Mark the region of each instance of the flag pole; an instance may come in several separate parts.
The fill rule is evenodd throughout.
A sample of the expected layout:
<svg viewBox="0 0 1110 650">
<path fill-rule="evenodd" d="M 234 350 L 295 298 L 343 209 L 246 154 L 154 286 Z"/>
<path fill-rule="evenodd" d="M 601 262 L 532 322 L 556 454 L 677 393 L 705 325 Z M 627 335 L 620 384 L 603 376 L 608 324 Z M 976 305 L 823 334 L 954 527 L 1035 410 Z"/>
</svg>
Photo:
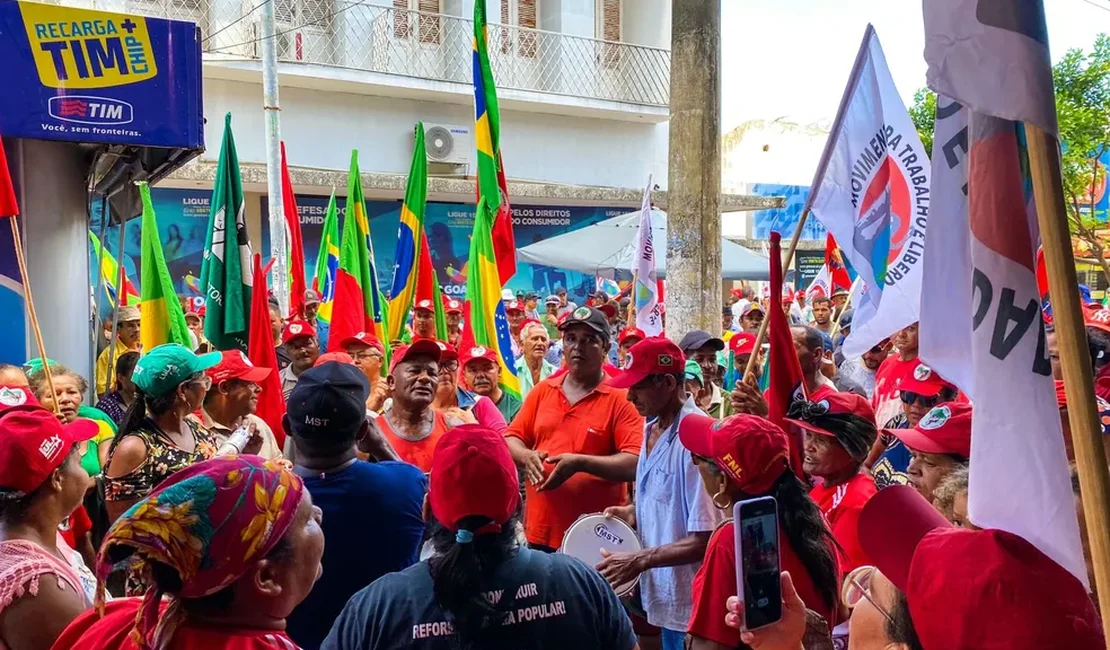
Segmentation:
<svg viewBox="0 0 1110 650">
<path fill-rule="evenodd" d="M 830 337 L 835 335 L 839 332 L 841 318 L 844 312 L 850 310 L 850 303 L 846 300 L 844 307 L 837 313 Z M 855 289 L 857 284 L 860 280 L 860 276 L 859 275 L 849 288 L 849 298 Z M 830 282 L 830 287 L 832 286 L 832 282 Z"/>
<path fill-rule="evenodd" d="M 28 314 L 41 360 L 44 374 L 53 403 L 55 414 L 60 412 L 55 388 L 45 349 L 44 343 L 34 305 L 29 276 L 27 271 L 22 242 L 18 226 L 16 222 L 17 215 L 10 215 L 9 222 L 12 233 L 18 268 L 23 281 L 23 285 Z"/>
<path fill-rule="evenodd" d="M 1094 389 L 1093 374 L 1077 287 L 1078 283 L 1064 205 L 1058 142 L 1052 135 L 1033 123 L 1025 122 L 1030 169 L 1053 310 L 1053 317 L 1059 348 L 1070 423 L 1094 572 L 1104 630 L 1110 623 L 1110 539 L 1104 533 L 1110 526 L 1110 483 Z"/>
</svg>

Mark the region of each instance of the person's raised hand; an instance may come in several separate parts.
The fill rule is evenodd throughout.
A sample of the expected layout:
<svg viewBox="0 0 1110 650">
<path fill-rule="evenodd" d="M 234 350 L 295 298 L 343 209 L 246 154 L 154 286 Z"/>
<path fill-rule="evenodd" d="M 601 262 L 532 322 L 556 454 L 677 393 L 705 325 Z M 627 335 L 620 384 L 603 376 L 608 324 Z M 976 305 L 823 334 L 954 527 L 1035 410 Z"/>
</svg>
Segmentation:
<svg viewBox="0 0 1110 650">
<path fill-rule="evenodd" d="M 606 508 L 603 512 L 603 516 L 619 519 L 623 521 L 634 528 L 636 524 L 635 509 L 635 505 L 628 505 L 626 506 L 611 506 Z"/>
<path fill-rule="evenodd" d="M 380 413 L 381 410 L 390 393 L 388 385 L 385 380 L 380 380 L 375 383 L 371 389 L 367 408 Z"/>
<path fill-rule="evenodd" d="M 602 548 L 601 553 L 603 560 L 594 567 L 610 585 L 615 589 L 632 581 L 646 569 L 641 553 L 633 552 L 618 552 L 614 553 Z"/>
<path fill-rule="evenodd" d="M 731 405 L 734 413 L 744 413 L 764 417 L 768 416 L 769 410 L 766 400 L 754 380 L 754 376 L 749 374 L 744 381 L 738 381 L 730 395 Z"/>
<path fill-rule="evenodd" d="M 547 452 L 534 450 L 529 452 L 525 459 L 523 470 L 527 481 L 536 486 L 542 484 L 544 480 L 544 461 L 547 456 Z"/>
<path fill-rule="evenodd" d="M 544 463 L 554 465 L 554 467 L 543 483 L 537 487 L 539 491 L 553 490 L 559 487 L 568 479 L 579 471 L 579 456 L 576 454 L 568 453 L 549 457 L 545 459 Z"/>
<path fill-rule="evenodd" d="M 737 596 L 728 597 L 726 604 L 728 612 L 725 617 L 726 625 L 741 630 L 741 640 L 754 650 L 800 650 L 806 630 L 806 608 L 794 587 L 789 572 L 782 572 L 780 579 L 782 595 L 782 616 L 779 621 L 755 630 L 743 630 L 743 611 Z"/>
</svg>

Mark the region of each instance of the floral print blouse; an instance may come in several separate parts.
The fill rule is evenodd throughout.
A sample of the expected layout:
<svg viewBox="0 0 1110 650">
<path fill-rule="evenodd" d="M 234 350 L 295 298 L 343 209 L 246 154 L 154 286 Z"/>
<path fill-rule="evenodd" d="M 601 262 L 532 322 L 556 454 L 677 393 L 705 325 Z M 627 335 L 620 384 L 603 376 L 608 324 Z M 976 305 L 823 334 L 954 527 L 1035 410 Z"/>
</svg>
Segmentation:
<svg viewBox="0 0 1110 650">
<path fill-rule="evenodd" d="M 104 476 L 105 500 L 112 501 L 140 499 L 146 496 L 159 484 L 178 470 L 213 457 L 217 449 L 216 441 L 210 432 L 189 420 L 184 421 L 191 431 L 196 441 L 195 450 L 190 452 L 177 447 L 155 423 L 147 417 L 136 430 L 126 435 L 139 437 L 147 448 L 147 457 L 141 465 L 123 476 L 115 477 Z M 105 467 L 109 467 L 115 451 L 114 448 Z"/>
</svg>

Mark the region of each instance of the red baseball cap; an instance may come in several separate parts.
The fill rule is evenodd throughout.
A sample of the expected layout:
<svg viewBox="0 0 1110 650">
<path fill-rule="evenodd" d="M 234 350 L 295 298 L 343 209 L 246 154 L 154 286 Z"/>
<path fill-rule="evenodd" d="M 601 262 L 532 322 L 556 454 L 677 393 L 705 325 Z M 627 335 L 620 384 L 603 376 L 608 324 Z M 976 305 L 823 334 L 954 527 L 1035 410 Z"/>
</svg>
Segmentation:
<svg viewBox="0 0 1110 650">
<path fill-rule="evenodd" d="M 978 650 L 1003 647 L 1009 650 L 1040 650 L 1044 648 L 1067 648 L 1071 650 L 1105 649 L 1098 613 L 1081 582 L 1026 540 L 1009 532 L 993 529 L 975 531 L 954 528 L 911 486 L 890 486 L 872 496 L 860 513 L 858 531 L 862 548 L 878 569 L 906 595 L 909 612 L 922 647 L 928 650 Z"/>
<path fill-rule="evenodd" d="M 918 363 L 909 377 L 905 377 L 899 386 L 899 390 L 903 392 L 911 392 L 928 397 L 937 395 L 946 388 L 957 392 L 957 387 L 944 379 L 935 371 L 923 363 Z"/>
<path fill-rule="evenodd" d="M 521 321 L 521 328 L 523 331 L 523 328 L 530 324 L 533 324 L 541 326 L 543 325 L 537 319 L 529 318 Z"/>
<path fill-rule="evenodd" d="M 238 350 L 222 351 L 222 357 L 219 364 L 207 370 L 206 373 L 211 379 L 214 384 L 233 379 L 242 379 L 248 382 L 256 383 L 262 381 L 272 372 L 271 368 L 256 367 L 245 354 Z"/>
<path fill-rule="evenodd" d="M 26 406 L 41 407 L 41 405 L 28 386 L 18 385 L 5 385 L 0 387 L 0 414 L 14 408 Z"/>
<path fill-rule="evenodd" d="M 616 316 L 617 310 L 616 306 L 611 303 L 605 303 L 596 308 L 607 316 L 611 318 Z"/>
<path fill-rule="evenodd" d="M 855 393 L 837 392 L 826 395 L 812 404 L 814 408 L 823 409 L 820 414 L 853 414 L 874 424 L 875 418 L 875 412 L 869 400 Z M 784 418 L 785 421 L 817 434 L 836 438 L 835 434 L 819 427 L 814 424 L 803 419 Z"/>
<path fill-rule="evenodd" d="M 715 465 L 728 475 L 738 488 L 751 495 L 763 494 L 772 487 L 784 471 L 788 470 L 788 440 L 786 434 L 776 425 L 761 417 L 745 414 L 738 414 L 721 420 L 698 414 L 691 414 L 682 418 L 679 425 L 679 437 L 682 445 L 695 455 L 712 460 Z"/>
<path fill-rule="evenodd" d="M 293 318 L 287 324 L 284 329 L 282 337 L 282 343 L 284 344 L 301 337 L 308 337 L 315 338 L 317 333 L 314 327 L 305 320 L 298 318 Z"/>
<path fill-rule="evenodd" d="M 651 337 L 636 343 L 628 352 L 626 360 L 621 372 L 607 382 L 610 386 L 616 388 L 629 388 L 651 375 L 662 374 L 674 374 L 684 372 L 686 358 L 678 345 L 663 337 Z"/>
<path fill-rule="evenodd" d="M 362 344 L 378 350 L 384 354 L 384 345 L 374 334 L 365 332 L 360 332 L 352 336 L 347 337 L 340 342 L 340 346 L 345 349 L 355 344 Z"/>
<path fill-rule="evenodd" d="M 446 313 L 457 313 L 461 314 L 463 310 L 461 302 L 455 299 L 451 299 L 444 297 L 444 302 Z"/>
<path fill-rule="evenodd" d="M 80 418 L 64 426 L 51 411 L 31 404 L 12 407 L 0 414 L 0 485 L 28 494 L 40 487 L 56 469 L 62 465 L 74 444 L 92 439 L 99 431 L 99 425 L 93 420 Z"/>
<path fill-rule="evenodd" d="M 419 355 L 430 356 L 438 363 L 442 357 L 441 345 L 446 345 L 431 339 L 423 338 L 418 338 L 410 344 L 401 346 L 394 350 L 391 361 L 390 368 L 391 373 L 399 363 Z"/>
<path fill-rule="evenodd" d="M 728 340 L 729 349 L 736 355 L 752 354 L 755 350 L 756 334 L 747 332 L 737 332 Z"/>
<path fill-rule="evenodd" d="M 347 352 L 335 351 L 321 354 L 313 365 L 313 367 L 319 366 L 325 363 L 331 362 L 346 363 L 344 364 L 354 365 L 354 359 Z"/>
<path fill-rule="evenodd" d="M 627 339 L 632 338 L 638 339 L 640 342 L 647 338 L 646 334 L 643 330 L 636 327 L 627 327 L 618 333 L 618 345 L 622 345 Z"/>
<path fill-rule="evenodd" d="M 1103 308 L 1097 308 L 1093 309 L 1088 309 L 1083 312 L 1086 327 L 1093 327 L 1101 330 L 1105 332 L 1110 332 L 1110 310 Z"/>
<path fill-rule="evenodd" d="M 804 299 L 805 297 L 805 291 L 800 289 L 795 292 L 794 297 L 796 299 Z"/>
<path fill-rule="evenodd" d="M 441 351 L 440 360 L 442 362 L 453 360 L 458 360 L 459 356 L 457 348 L 446 342 L 436 340 L 435 342 Z"/>
<path fill-rule="evenodd" d="M 492 362 L 496 365 L 498 364 L 498 358 L 496 353 L 493 349 L 483 346 L 473 346 L 468 348 L 464 348 L 460 355 L 460 366 L 464 368 L 472 361 L 478 359 L 485 359 Z"/>
<path fill-rule="evenodd" d="M 434 304 L 432 300 L 428 299 L 423 299 L 415 302 L 414 305 L 414 310 L 419 309 L 429 311 L 434 311 Z"/>
<path fill-rule="evenodd" d="M 890 431 L 910 449 L 923 453 L 954 454 L 970 459 L 972 408 L 970 404 L 954 402 L 941 405 L 933 408 L 923 417 L 915 428 Z"/>
<path fill-rule="evenodd" d="M 436 519 L 449 530 L 457 531 L 459 520 L 473 516 L 487 517 L 492 522 L 471 532 L 480 534 L 499 532 L 517 510 L 520 499 L 518 471 L 503 437 L 490 429 L 476 424 L 467 424 L 452 429 L 443 435 L 434 450 L 429 489 L 429 504 Z"/>
<path fill-rule="evenodd" d="M 508 302 L 505 308 L 506 312 L 513 311 L 524 312 L 524 306 L 519 300 L 513 300 Z"/>
</svg>

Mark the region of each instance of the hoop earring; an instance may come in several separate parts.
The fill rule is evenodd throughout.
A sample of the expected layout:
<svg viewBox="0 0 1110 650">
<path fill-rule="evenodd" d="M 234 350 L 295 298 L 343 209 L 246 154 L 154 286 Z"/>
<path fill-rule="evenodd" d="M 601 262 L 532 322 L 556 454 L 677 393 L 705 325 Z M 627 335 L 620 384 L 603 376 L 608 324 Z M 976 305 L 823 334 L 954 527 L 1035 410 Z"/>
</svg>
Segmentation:
<svg viewBox="0 0 1110 650">
<path fill-rule="evenodd" d="M 712 496 L 711 500 L 714 506 L 721 510 L 726 510 L 730 507 L 731 503 L 728 497 L 722 491 L 717 493 Z M 725 499 L 725 503 L 723 505 L 718 501 L 718 497 L 722 497 Z"/>
</svg>

